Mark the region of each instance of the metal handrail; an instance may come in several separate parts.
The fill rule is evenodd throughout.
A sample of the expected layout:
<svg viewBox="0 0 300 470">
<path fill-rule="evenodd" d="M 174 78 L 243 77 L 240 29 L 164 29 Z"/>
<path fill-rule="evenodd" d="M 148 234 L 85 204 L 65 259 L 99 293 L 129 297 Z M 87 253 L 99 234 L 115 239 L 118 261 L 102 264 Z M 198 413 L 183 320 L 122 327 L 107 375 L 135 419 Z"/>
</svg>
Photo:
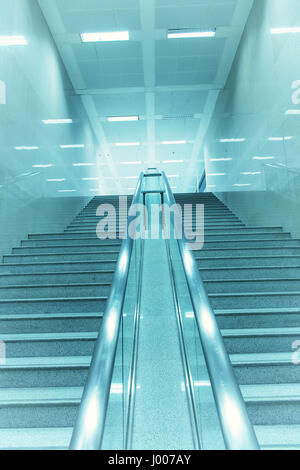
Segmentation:
<svg viewBox="0 0 300 470">
<path fill-rule="evenodd" d="M 70 445 L 70 450 L 97 450 L 101 448 L 110 393 L 113 372 L 118 341 L 123 307 L 127 284 L 133 244 L 133 237 L 127 236 L 122 243 L 110 294 L 105 310 L 99 335 L 95 347 L 88 376 L 80 406 Z M 133 196 L 132 205 L 136 204 L 140 201 L 144 173 L 141 173 L 139 178 L 134 197 Z M 128 215 L 127 231 L 131 222 L 136 217 Z"/>
<path fill-rule="evenodd" d="M 259 450 L 259 445 L 252 425 L 249 419 L 245 403 L 238 385 L 229 356 L 225 348 L 224 342 L 211 305 L 202 280 L 193 254 L 188 247 L 188 241 L 184 237 L 177 239 L 180 254 L 182 260 L 198 330 L 206 362 L 214 396 L 226 448 L 230 450 Z M 162 171 L 162 176 L 165 187 L 165 193 L 168 205 L 176 207 L 176 202 L 166 175 Z M 181 233 L 181 228 L 177 225 L 179 222 L 177 217 L 174 217 L 177 233 Z"/>
</svg>

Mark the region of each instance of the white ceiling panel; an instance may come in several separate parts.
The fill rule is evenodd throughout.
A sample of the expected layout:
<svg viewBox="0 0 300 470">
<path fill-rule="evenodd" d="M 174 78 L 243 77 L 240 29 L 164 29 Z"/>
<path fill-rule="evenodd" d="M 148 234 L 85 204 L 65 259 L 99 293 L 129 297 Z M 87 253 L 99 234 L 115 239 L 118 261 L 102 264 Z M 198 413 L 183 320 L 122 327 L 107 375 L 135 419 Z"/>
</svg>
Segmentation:
<svg viewBox="0 0 300 470">
<path fill-rule="evenodd" d="M 159 164 L 173 174 L 181 174 L 177 185 L 183 190 L 195 190 L 196 175 L 201 174 L 203 166 L 200 162 L 202 153 L 202 144 L 221 89 L 225 85 L 253 0 L 50 0 L 38 0 L 56 42 L 77 96 L 74 100 L 81 100 L 95 138 L 96 145 L 99 149 L 95 157 L 101 155 L 101 175 L 110 183 L 106 186 L 118 192 L 135 186 L 135 181 L 121 176 L 137 175 L 140 171 L 150 165 L 167 160 L 184 160 L 184 162 Z M 82 44 L 79 33 L 87 32 L 116 31 L 129 30 L 130 41 L 125 41 Z M 216 28 L 216 38 L 167 39 L 168 28 Z M 135 122 L 108 123 L 105 118 L 111 115 L 140 115 L 140 120 Z M 75 181 L 80 180 L 79 174 L 92 174 L 95 169 L 77 167 L 73 169 Z M 183 140 L 189 143 L 182 145 L 161 145 L 161 141 Z M 116 147 L 114 143 L 139 142 L 140 147 Z M 142 161 L 142 165 L 122 165 L 127 161 Z M 78 161 L 84 159 L 85 152 L 72 156 Z M 49 129 L 49 142 L 52 138 L 58 143 L 59 135 L 52 135 Z M 59 153 L 60 162 L 64 158 L 68 159 L 67 153 Z M 30 134 L 24 133 L 24 141 L 30 142 Z M 167 115 L 174 119 L 161 119 Z M 88 191 L 85 183 L 84 195 Z M 106 161 L 107 154 L 111 160 Z"/>
</svg>

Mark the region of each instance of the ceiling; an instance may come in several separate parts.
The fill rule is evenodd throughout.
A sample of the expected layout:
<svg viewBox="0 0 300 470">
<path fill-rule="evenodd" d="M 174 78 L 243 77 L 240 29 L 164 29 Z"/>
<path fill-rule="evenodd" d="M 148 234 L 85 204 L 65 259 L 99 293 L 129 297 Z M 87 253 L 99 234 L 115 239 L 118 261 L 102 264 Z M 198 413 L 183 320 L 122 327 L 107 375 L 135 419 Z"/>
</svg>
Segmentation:
<svg viewBox="0 0 300 470">
<path fill-rule="evenodd" d="M 53 36 L 75 91 L 75 98 L 83 104 L 100 150 L 98 156 L 99 186 L 111 193 L 131 193 L 139 172 L 149 166 L 164 169 L 169 176 L 174 191 L 195 191 L 198 178 L 202 175 L 203 161 L 202 144 L 214 111 L 219 94 L 224 87 L 236 53 L 253 1 L 252 0 L 39 0 L 40 6 Z M 122 42 L 82 43 L 80 32 L 117 31 L 129 30 L 130 40 Z M 216 38 L 167 39 L 167 30 L 179 28 L 216 28 Z M 139 115 L 139 122 L 107 122 L 107 116 Z M 137 142 L 139 146 L 132 147 L 116 146 L 117 143 Z M 186 141 L 180 144 L 161 144 L 167 141 Z"/>
</svg>

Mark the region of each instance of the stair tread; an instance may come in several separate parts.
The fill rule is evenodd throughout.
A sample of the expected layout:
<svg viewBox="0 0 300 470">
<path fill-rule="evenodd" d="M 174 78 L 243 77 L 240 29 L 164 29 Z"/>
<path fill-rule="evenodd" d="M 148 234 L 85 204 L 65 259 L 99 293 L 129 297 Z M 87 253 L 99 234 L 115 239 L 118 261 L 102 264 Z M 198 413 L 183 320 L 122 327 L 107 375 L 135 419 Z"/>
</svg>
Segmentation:
<svg viewBox="0 0 300 470">
<path fill-rule="evenodd" d="M 287 327 L 283 328 L 256 328 L 222 329 L 222 334 L 224 337 L 255 336 L 287 336 L 299 334 L 300 338 L 300 327 Z"/>
<path fill-rule="evenodd" d="M 40 320 L 51 319 L 82 318 L 98 318 L 103 317 L 103 312 L 98 313 L 51 313 L 33 314 L 27 313 L 29 314 L 0 314 L 0 321 L 7 320 Z"/>
<path fill-rule="evenodd" d="M 259 364 L 292 364 L 292 350 L 291 352 L 267 353 L 256 353 L 234 354 L 230 354 L 230 359 L 234 365 L 243 365 L 250 364 L 248 365 Z"/>
<path fill-rule="evenodd" d="M 40 449 L 67 449 L 71 439 L 73 428 L 13 428 L 11 429 L 0 429 L 0 449 L 16 449 L 20 450 L 33 449 L 37 450 Z"/>
<path fill-rule="evenodd" d="M 289 400 L 300 400 L 300 383 L 295 383 L 293 384 L 266 384 L 244 385 L 241 386 L 241 390 L 244 398 L 247 402 L 264 401 L 280 401 L 288 399 Z"/>
<path fill-rule="evenodd" d="M 96 340 L 99 332 L 75 332 L 59 333 L 55 333 L 30 333 L 8 334 L 0 334 L 0 340 L 9 343 L 7 342 L 29 341 L 27 342 L 36 341 L 53 341 L 76 340 L 87 340 L 89 339 Z"/>
<path fill-rule="evenodd" d="M 91 361 L 91 356 L 50 356 L 48 357 L 32 357 L 10 358 L 6 358 L 5 364 L 1 364 L 1 369 L 30 369 L 34 368 L 41 369 L 49 368 L 88 367 Z"/>
</svg>

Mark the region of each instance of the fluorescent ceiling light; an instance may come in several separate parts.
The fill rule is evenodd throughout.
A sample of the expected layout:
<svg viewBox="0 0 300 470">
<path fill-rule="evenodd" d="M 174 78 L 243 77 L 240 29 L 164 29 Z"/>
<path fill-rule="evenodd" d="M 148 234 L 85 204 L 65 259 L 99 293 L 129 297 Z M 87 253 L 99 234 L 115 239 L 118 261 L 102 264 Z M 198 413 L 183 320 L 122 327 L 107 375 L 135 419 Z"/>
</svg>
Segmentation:
<svg viewBox="0 0 300 470">
<path fill-rule="evenodd" d="M 66 181 L 66 179 L 47 179 L 47 182 L 62 182 Z"/>
<path fill-rule="evenodd" d="M 139 177 L 137 176 L 125 176 L 120 178 L 124 179 L 136 179 Z"/>
<path fill-rule="evenodd" d="M 292 110 L 287 110 L 285 114 L 288 115 L 300 115 L 300 110 L 294 109 L 290 109 Z"/>
<path fill-rule="evenodd" d="M 73 123 L 73 120 L 71 119 L 50 119 L 48 120 L 43 120 L 42 122 L 47 125 L 65 124 L 69 124 Z"/>
<path fill-rule="evenodd" d="M 165 160 L 161 163 L 182 163 L 185 161 L 183 160 Z"/>
<path fill-rule="evenodd" d="M 139 120 L 139 116 L 109 116 L 111 117 L 107 117 L 107 121 L 110 122 L 116 122 L 133 121 L 137 121 Z"/>
<path fill-rule="evenodd" d="M 58 192 L 63 193 L 69 193 L 76 192 L 76 190 L 74 189 L 70 190 L 58 190 Z"/>
<path fill-rule="evenodd" d="M 209 161 L 213 162 L 224 161 L 232 161 L 232 158 L 211 158 L 213 159 L 209 159 Z"/>
<path fill-rule="evenodd" d="M 220 142 L 223 143 L 233 143 L 244 142 L 247 140 L 244 138 L 234 138 L 230 139 L 220 139 Z"/>
<path fill-rule="evenodd" d="M 78 148 L 83 148 L 86 146 L 83 144 L 76 144 L 72 145 L 60 145 L 60 148 L 63 149 Z"/>
<path fill-rule="evenodd" d="M 178 178 L 181 176 L 179 175 L 167 175 L 169 179 L 170 178 Z"/>
<path fill-rule="evenodd" d="M 99 180 L 99 177 L 86 177 L 81 179 L 84 181 L 95 181 Z"/>
<path fill-rule="evenodd" d="M 225 173 L 209 173 L 208 176 L 224 176 L 227 174 Z"/>
<path fill-rule="evenodd" d="M 75 167 L 92 166 L 96 165 L 93 163 L 74 163 L 72 165 Z"/>
<path fill-rule="evenodd" d="M 216 33 L 216 29 L 211 30 L 193 29 L 169 29 L 168 32 L 168 38 L 170 39 L 185 38 L 200 38 L 215 37 Z"/>
<path fill-rule="evenodd" d="M 254 156 L 253 159 L 256 160 L 271 160 L 276 158 L 273 156 Z"/>
<path fill-rule="evenodd" d="M 127 31 L 118 31 L 114 32 L 105 32 L 85 33 L 81 33 L 81 36 L 82 42 L 98 42 L 119 41 L 128 41 L 129 39 L 129 32 Z"/>
<path fill-rule="evenodd" d="M 26 45 L 28 44 L 27 41 L 24 36 L 0 36 L 0 46 L 11 46 L 22 45 Z"/>
<path fill-rule="evenodd" d="M 217 186 L 215 185 L 207 185 L 207 188 L 214 188 Z"/>
<path fill-rule="evenodd" d="M 140 146 L 140 143 L 138 142 L 125 142 L 123 143 L 115 143 L 115 146 L 120 147 L 125 147 L 136 146 Z"/>
<path fill-rule="evenodd" d="M 120 162 L 121 165 L 140 165 L 143 163 L 140 161 L 134 161 L 130 162 Z"/>
<path fill-rule="evenodd" d="M 26 147 L 24 146 L 22 147 L 15 147 L 15 150 L 37 150 L 40 148 L 35 146 L 30 147 Z"/>
<path fill-rule="evenodd" d="M 279 28 L 272 28 L 271 30 L 271 34 L 287 34 L 300 33 L 300 27 L 281 27 Z"/>
<path fill-rule="evenodd" d="M 181 140 L 183 141 L 164 141 L 163 140 L 162 145 L 176 145 L 185 144 L 188 142 L 185 140 Z"/>
<path fill-rule="evenodd" d="M 269 137 L 268 140 L 271 141 L 277 141 L 292 140 L 293 138 L 292 136 L 289 136 L 285 137 Z"/>
<path fill-rule="evenodd" d="M 241 175 L 259 175 L 262 173 L 260 172 L 241 172 Z"/>
<path fill-rule="evenodd" d="M 247 187 L 252 185 L 250 184 L 235 184 L 232 186 L 239 187 Z"/>
<path fill-rule="evenodd" d="M 53 164 L 39 164 L 35 165 L 32 165 L 33 168 L 48 168 L 53 167 Z"/>
</svg>

